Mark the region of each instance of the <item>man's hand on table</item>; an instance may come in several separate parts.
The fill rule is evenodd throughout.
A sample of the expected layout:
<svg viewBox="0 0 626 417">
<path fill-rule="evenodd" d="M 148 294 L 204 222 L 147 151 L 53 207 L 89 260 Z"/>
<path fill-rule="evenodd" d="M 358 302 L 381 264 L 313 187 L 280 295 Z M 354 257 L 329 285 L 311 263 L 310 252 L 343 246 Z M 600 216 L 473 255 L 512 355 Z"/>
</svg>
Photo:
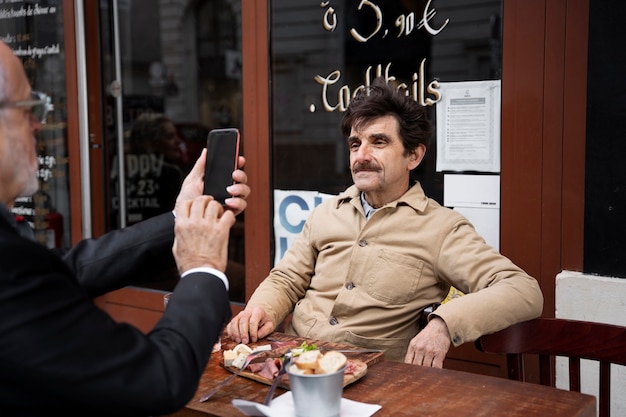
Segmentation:
<svg viewBox="0 0 626 417">
<path fill-rule="evenodd" d="M 436 368 L 442 368 L 445 357 L 451 345 L 449 332 L 445 323 L 440 317 L 434 317 L 429 321 L 428 325 L 413 338 L 410 343 L 405 358 L 405 363 L 409 363 L 419 365 Z"/>
<path fill-rule="evenodd" d="M 246 344 L 250 342 L 254 342 L 265 337 L 274 331 L 276 325 L 271 321 L 269 316 L 262 307 L 254 307 L 245 309 L 235 316 L 229 323 L 226 328 L 229 337 L 238 343 L 242 343 Z"/>
</svg>

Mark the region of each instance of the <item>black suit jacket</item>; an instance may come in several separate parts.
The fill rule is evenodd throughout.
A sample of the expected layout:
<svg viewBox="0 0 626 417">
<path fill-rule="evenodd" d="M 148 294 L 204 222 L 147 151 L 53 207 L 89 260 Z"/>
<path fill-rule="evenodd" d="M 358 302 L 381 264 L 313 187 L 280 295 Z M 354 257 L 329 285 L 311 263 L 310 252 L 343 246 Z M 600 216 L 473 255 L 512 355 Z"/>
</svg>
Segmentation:
<svg viewBox="0 0 626 417">
<path fill-rule="evenodd" d="M 0 203 L 0 415 L 71 415 L 94 416 L 156 415 L 170 413 L 183 407 L 193 395 L 211 352 L 212 345 L 231 313 L 225 285 L 217 277 L 203 273 L 192 274 L 179 281 L 166 311 L 155 327 L 146 335 L 130 325 L 115 322 L 91 302 L 94 297 L 130 284 L 137 275 L 161 271 L 174 265 L 171 250 L 174 236 L 172 214 L 168 213 L 122 230 L 112 232 L 98 239 L 85 240 L 61 257 L 39 244 L 20 236 L 8 210 Z"/>
</svg>

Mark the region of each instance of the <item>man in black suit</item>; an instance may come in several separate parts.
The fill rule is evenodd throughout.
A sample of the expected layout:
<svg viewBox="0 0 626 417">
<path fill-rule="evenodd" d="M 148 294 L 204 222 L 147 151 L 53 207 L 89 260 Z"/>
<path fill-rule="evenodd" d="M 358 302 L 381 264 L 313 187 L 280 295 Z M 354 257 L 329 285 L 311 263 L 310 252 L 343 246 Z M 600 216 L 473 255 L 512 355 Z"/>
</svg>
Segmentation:
<svg viewBox="0 0 626 417">
<path fill-rule="evenodd" d="M 21 63 L 6 44 L 0 42 L 0 416 L 69 415 L 95 416 L 156 415 L 170 413 L 182 408 L 194 394 L 213 345 L 230 313 L 227 291 L 228 281 L 223 272 L 226 266 L 229 231 L 237 214 L 244 210 L 250 190 L 244 172 L 236 169 L 232 178 L 238 183 L 228 188 L 234 198 L 227 200 L 229 211 L 203 193 L 204 152 L 183 184 L 174 211 L 99 238 L 82 241 L 62 257 L 20 234 L 10 209 L 17 197 L 34 194 L 38 186 L 36 171 L 38 167 L 34 135 L 41 127 L 40 103 L 31 98 L 31 89 Z M 92 302 L 94 297 L 130 284 L 136 276 L 154 273 L 176 266 L 181 276 L 162 318 L 147 335 L 129 325 L 115 322 Z"/>
</svg>

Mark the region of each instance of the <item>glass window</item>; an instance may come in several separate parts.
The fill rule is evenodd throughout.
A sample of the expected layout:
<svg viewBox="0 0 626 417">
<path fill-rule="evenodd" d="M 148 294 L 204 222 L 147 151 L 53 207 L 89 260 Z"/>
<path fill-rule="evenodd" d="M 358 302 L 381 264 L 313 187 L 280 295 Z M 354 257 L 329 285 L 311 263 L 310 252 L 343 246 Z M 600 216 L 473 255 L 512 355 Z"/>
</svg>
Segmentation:
<svg viewBox="0 0 626 417">
<path fill-rule="evenodd" d="M 354 92 L 378 75 L 392 77 L 408 86 L 416 100 L 435 99 L 433 81 L 445 82 L 501 79 L 501 1 L 421 0 L 390 1 L 384 0 L 334 0 L 321 2 L 309 0 L 273 0 L 271 4 L 271 57 L 273 169 L 273 189 L 278 190 L 307 190 L 337 194 L 352 184 L 346 142 L 339 129 L 340 119 Z M 433 138 L 425 160 L 412 174 L 415 179 L 419 179 L 428 195 L 442 203 L 443 195 L 442 174 L 435 172 L 436 151 Z M 430 106 L 431 120 L 435 124 L 435 110 Z"/>
<path fill-rule="evenodd" d="M 36 240 L 50 248 L 67 248 L 71 245 L 70 224 L 69 173 L 68 158 L 66 92 L 63 7 L 61 2 L 6 2 L 1 5 L 0 28 L 0 38 L 11 47 L 23 63 L 32 88 L 49 96 L 53 109 L 49 114 L 41 132 L 36 136 L 37 144 L 39 190 L 31 197 L 17 199 L 13 211 L 21 221 L 28 222 L 34 230 Z"/>
<path fill-rule="evenodd" d="M 241 73 L 241 1 L 213 0 L 181 2 L 171 2 L 147 0 L 117 1 L 118 15 L 113 16 L 113 1 L 101 2 L 105 51 L 104 62 L 110 63 L 106 71 L 108 127 L 105 151 L 110 205 L 108 209 L 110 228 L 123 227 L 172 210 L 182 181 L 206 145 L 208 132 L 213 128 L 234 127 L 242 130 Z M 231 282 L 231 301 L 244 301 L 244 254 L 243 215 L 232 230 L 227 273 Z M 171 291 L 177 280 L 177 271 L 168 271 L 157 277 L 144 277 L 141 286 Z M 120 103 L 111 87 L 116 79 L 115 17 L 119 31 L 119 61 L 121 85 L 121 121 L 116 120 Z M 121 167 L 118 147 L 120 122 L 122 127 L 123 158 Z M 121 185 L 119 180 L 123 172 L 125 180 Z M 242 131 L 242 149 L 245 135 Z"/>
</svg>

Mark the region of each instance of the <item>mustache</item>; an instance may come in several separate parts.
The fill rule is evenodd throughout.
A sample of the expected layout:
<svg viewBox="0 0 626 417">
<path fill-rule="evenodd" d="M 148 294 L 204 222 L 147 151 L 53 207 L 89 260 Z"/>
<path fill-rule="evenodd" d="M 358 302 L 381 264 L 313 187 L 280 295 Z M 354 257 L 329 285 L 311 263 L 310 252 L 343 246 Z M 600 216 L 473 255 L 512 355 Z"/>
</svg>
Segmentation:
<svg viewBox="0 0 626 417">
<path fill-rule="evenodd" d="M 357 173 L 361 171 L 378 171 L 381 169 L 380 168 L 377 164 L 368 162 L 366 163 L 355 163 L 353 167 L 352 166 L 352 171 L 353 173 Z"/>
</svg>

